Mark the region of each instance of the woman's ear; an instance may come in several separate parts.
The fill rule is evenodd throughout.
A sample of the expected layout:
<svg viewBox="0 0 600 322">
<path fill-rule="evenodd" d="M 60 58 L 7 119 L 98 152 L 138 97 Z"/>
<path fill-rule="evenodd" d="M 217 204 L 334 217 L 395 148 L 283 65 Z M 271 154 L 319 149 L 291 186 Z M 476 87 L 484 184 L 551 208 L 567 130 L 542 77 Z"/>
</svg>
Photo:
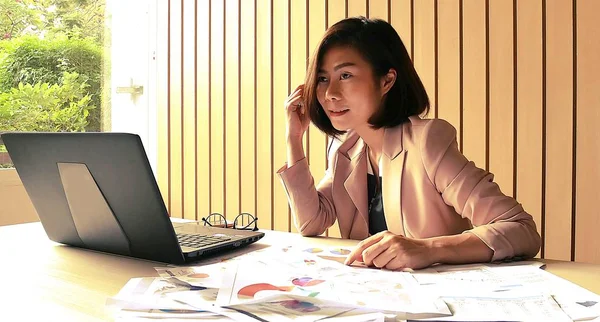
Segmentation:
<svg viewBox="0 0 600 322">
<path fill-rule="evenodd" d="M 388 93 L 391 88 L 392 88 L 395 82 L 397 75 L 397 73 L 395 69 L 390 68 L 388 72 L 381 78 L 380 86 L 381 90 L 381 95 L 383 96 Z"/>
</svg>

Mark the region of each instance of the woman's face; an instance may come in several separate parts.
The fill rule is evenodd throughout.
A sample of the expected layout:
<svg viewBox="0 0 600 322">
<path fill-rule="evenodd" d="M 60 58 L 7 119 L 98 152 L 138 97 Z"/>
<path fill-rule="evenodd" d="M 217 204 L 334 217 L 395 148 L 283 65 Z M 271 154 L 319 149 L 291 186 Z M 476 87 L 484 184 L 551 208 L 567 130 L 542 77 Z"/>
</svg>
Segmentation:
<svg viewBox="0 0 600 322">
<path fill-rule="evenodd" d="M 350 47 L 332 47 L 323 56 L 320 69 L 318 73 L 317 98 L 335 129 L 342 131 L 353 130 L 370 127 L 368 120 L 378 109 L 381 104 L 384 93 L 382 87 L 374 76 L 372 67 L 356 50 Z"/>
</svg>

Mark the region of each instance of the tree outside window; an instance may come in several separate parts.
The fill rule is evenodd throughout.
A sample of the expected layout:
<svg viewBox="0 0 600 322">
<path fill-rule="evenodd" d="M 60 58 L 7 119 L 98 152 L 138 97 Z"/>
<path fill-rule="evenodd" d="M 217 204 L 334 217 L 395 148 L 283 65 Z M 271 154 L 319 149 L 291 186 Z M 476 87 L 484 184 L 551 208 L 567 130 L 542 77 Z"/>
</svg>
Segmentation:
<svg viewBox="0 0 600 322">
<path fill-rule="evenodd" d="M 108 91 L 104 91 L 103 84 L 109 76 L 104 51 L 105 45 L 109 40 L 105 39 L 105 0 L 0 0 L 0 132 L 9 131 L 40 131 L 63 132 L 99 131 L 108 130 L 104 125 L 103 106 L 108 106 Z M 4 147 L 0 145 L 0 167 L 7 167 L 11 166 Z"/>
</svg>

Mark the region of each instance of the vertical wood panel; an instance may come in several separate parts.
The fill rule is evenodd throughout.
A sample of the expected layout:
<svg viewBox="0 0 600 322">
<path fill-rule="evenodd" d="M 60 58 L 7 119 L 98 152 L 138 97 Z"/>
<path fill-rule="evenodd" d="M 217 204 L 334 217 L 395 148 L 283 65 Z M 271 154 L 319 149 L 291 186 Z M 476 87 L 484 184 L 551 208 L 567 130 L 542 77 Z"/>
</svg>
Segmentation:
<svg viewBox="0 0 600 322">
<path fill-rule="evenodd" d="M 324 176 L 326 169 L 326 151 L 327 147 L 326 144 L 327 140 L 325 135 L 317 128 L 312 124 L 310 125 L 309 148 L 309 161 L 310 169 L 316 183 L 318 183 Z M 326 28 L 325 7 L 324 2 L 316 1 L 312 1 L 309 7 L 309 19 L 308 23 L 309 29 L 308 40 L 309 52 L 313 53 L 324 33 Z"/>
<path fill-rule="evenodd" d="M 273 81 L 273 117 L 274 121 L 273 132 L 273 142 L 274 146 L 273 151 L 274 167 L 273 172 L 286 163 L 286 149 L 285 126 L 286 116 L 284 108 L 284 102 L 289 93 L 288 82 L 289 75 L 288 70 L 288 60 L 289 54 L 288 50 L 289 40 L 288 36 L 289 26 L 289 12 L 288 1 L 273 1 L 273 22 L 274 26 L 273 33 L 273 46 L 274 50 L 273 61 L 274 70 Z M 281 231 L 289 231 L 290 218 L 289 217 L 290 213 L 286 195 L 278 176 L 273 176 L 274 200 L 274 229 Z"/>
<path fill-rule="evenodd" d="M 572 222 L 571 218 L 572 198 L 572 186 L 573 124 L 572 109 L 573 97 L 573 9 L 570 1 L 546 1 L 546 112 L 546 146 L 545 227 L 545 248 L 544 257 L 550 259 L 571 260 L 571 234 Z"/>
<path fill-rule="evenodd" d="M 224 214 L 224 177 L 225 173 L 224 160 L 224 94 L 224 4 L 223 0 L 211 0 L 211 33 L 210 37 L 211 47 L 211 104 L 210 108 L 211 148 L 210 154 L 211 182 L 211 212 L 215 212 Z"/>
<path fill-rule="evenodd" d="M 242 107 L 240 116 L 242 133 L 240 142 L 241 146 L 241 172 L 240 185 L 242 190 L 241 199 L 241 211 L 251 213 L 256 215 L 256 175 L 255 171 L 256 161 L 255 149 L 256 145 L 255 134 L 256 134 L 255 119 L 256 107 L 255 102 L 256 98 L 255 67 L 255 48 L 256 50 L 255 37 L 255 4 L 256 0 L 243 0 L 241 4 L 241 101 Z M 259 221 L 262 222 L 262 214 Z"/>
<path fill-rule="evenodd" d="M 596 138 L 595 124 L 600 120 L 597 76 L 600 71 L 596 59 L 600 53 L 600 45 L 596 36 L 600 31 L 592 14 L 599 11 L 600 5 L 592 0 L 515 2 L 500 0 L 393 0 L 281 0 L 214 0 L 191 2 L 172 0 L 163 5 L 170 13 L 168 26 L 169 58 L 162 67 L 168 74 L 158 82 L 167 90 L 158 95 L 159 168 L 158 179 L 164 199 L 173 217 L 195 218 L 193 209 L 197 207 L 197 219 L 213 211 L 225 212 L 230 220 L 239 210 L 258 214 L 260 227 L 296 231 L 290 224 L 289 210 L 283 189 L 273 173 L 285 160 L 285 119 L 281 105 L 291 89 L 304 82 L 308 54 L 312 53 L 325 28 L 348 16 L 361 15 L 389 19 L 400 35 L 430 96 L 433 108 L 428 116 L 446 119 L 461 131 L 463 153 L 480 167 L 488 167 L 504 193 L 515 196 L 533 216 L 544 235 L 544 254 L 546 258 L 600 262 L 600 255 L 594 251 L 600 244 L 592 230 L 600 224 L 595 212 L 597 174 L 592 171 L 600 161 L 600 144 Z M 317 183 L 326 168 L 326 138 L 312 126 L 305 144 L 312 173 Z M 340 236 L 337 224 L 326 232 L 331 236 Z"/>
<path fill-rule="evenodd" d="M 183 135 L 182 139 L 183 147 L 183 172 L 182 176 L 183 186 L 183 218 L 196 220 L 196 161 L 196 125 L 195 92 L 196 88 L 195 77 L 195 62 L 196 56 L 195 49 L 195 29 L 196 19 L 195 14 L 196 10 L 194 2 L 183 2 L 183 116 Z"/>
<path fill-rule="evenodd" d="M 170 189 L 170 184 L 169 175 L 171 167 L 169 161 L 169 122 L 169 80 L 170 74 L 169 66 L 170 24 L 170 14 L 167 17 L 161 16 L 157 20 L 157 64 L 157 108 L 157 149 L 158 153 L 157 158 L 157 182 L 159 186 L 164 203 L 168 207 L 170 203 L 169 199 Z M 157 11 L 170 13 L 170 4 L 168 1 L 157 2 Z M 164 57 L 158 53 L 165 53 Z"/>
<path fill-rule="evenodd" d="M 435 66 L 436 62 L 435 51 L 435 16 L 434 12 L 435 0 L 423 0 L 421 1 L 414 1 L 414 36 L 413 34 L 414 54 L 413 61 L 416 69 L 426 89 L 431 105 L 431 109 L 428 115 L 432 119 L 436 114 L 436 75 Z"/>
<path fill-rule="evenodd" d="M 391 2 L 391 8 L 389 8 L 391 17 L 391 23 L 392 25 L 398 33 L 411 58 L 412 58 L 412 24 L 413 26 L 412 17 L 412 11 L 413 9 L 411 3 L 413 2 L 410 0 L 395 0 Z"/>
<path fill-rule="evenodd" d="M 307 49 L 307 45 L 306 40 L 308 36 L 307 33 L 307 24 L 306 0 L 292 0 L 290 6 L 291 14 L 290 29 L 290 38 L 291 42 L 290 47 L 290 77 L 291 91 L 299 85 L 304 83 L 307 59 L 306 53 Z M 290 229 L 293 233 L 298 231 L 293 222 L 290 225 Z"/>
<path fill-rule="evenodd" d="M 170 71 L 169 80 L 170 84 L 169 95 L 169 128 L 170 134 L 169 138 L 170 170 L 170 200 L 169 209 L 171 217 L 182 218 L 182 196 L 182 177 L 183 173 L 182 162 L 182 103 L 182 50 L 182 1 L 172 0 L 171 5 L 170 44 Z"/>
<path fill-rule="evenodd" d="M 541 204 L 542 170 L 542 27 L 542 12 L 541 1 L 520 1 L 517 8 L 517 142 L 517 200 L 522 203 L 526 211 L 532 215 L 540 233 L 542 218 Z"/>
<path fill-rule="evenodd" d="M 487 99 L 486 76 L 487 72 L 486 59 L 486 2 L 479 0 L 463 0 L 463 7 L 463 76 L 463 122 L 462 126 L 463 132 L 463 154 L 481 168 L 486 168 L 486 109 Z"/>
<path fill-rule="evenodd" d="M 271 30 L 272 23 L 271 18 L 272 2 L 269 0 L 258 0 L 257 5 L 257 115 L 257 190 L 257 215 L 260 219 L 259 224 L 262 229 L 272 229 L 273 215 L 271 204 L 272 200 L 272 181 L 271 144 L 272 140 L 271 133 L 272 126 L 271 119 L 272 108 L 271 103 L 272 81 L 271 77 L 272 69 L 272 49 L 271 45 L 272 29 Z"/>
<path fill-rule="evenodd" d="M 455 0 L 438 0 L 438 60 L 439 64 L 438 85 L 438 117 L 446 120 L 456 128 L 458 137 L 459 145 L 461 141 L 460 135 L 461 131 L 460 112 L 460 92 L 461 88 L 460 79 L 460 57 L 459 2 Z"/>
<path fill-rule="evenodd" d="M 345 18 L 346 7 L 345 0 L 329 0 L 328 3 L 327 13 L 328 27 L 329 27 L 336 23 Z M 331 237 L 341 237 L 341 234 L 339 228 L 338 222 L 336 221 L 333 226 L 328 229 L 327 235 Z"/>
<path fill-rule="evenodd" d="M 346 10 L 346 4 L 345 0 L 328 0 L 327 16 L 328 20 L 328 27 L 329 27 L 342 20 L 346 18 L 345 14 Z"/>
<path fill-rule="evenodd" d="M 388 0 L 370 0 L 368 1 L 369 9 L 369 17 L 367 18 L 374 19 L 381 19 L 389 22 L 388 19 L 389 12 L 388 5 Z"/>
<path fill-rule="evenodd" d="M 600 180 L 600 171 L 597 170 L 600 163 L 600 141 L 598 137 L 598 124 L 600 124 L 600 96 L 597 91 L 600 87 L 600 65 L 597 60 L 600 55 L 600 26 L 597 15 L 600 10 L 600 2 L 593 0 L 581 0 L 576 2 L 577 26 L 577 58 L 576 105 L 577 109 L 576 158 L 577 162 L 576 185 L 577 193 L 576 206 L 577 216 L 576 220 L 575 261 L 592 262 L 600 263 L 600 240 L 597 236 L 597 231 L 600 226 L 600 218 L 597 205 L 600 195 L 598 187 Z"/>
<path fill-rule="evenodd" d="M 348 10 L 348 17 L 367 16 L 367 1 L 365 0 L 347 0 Z"/>
<path fill-rule="evenodd" d="M 226 27 L 225 36 L 226 45 L 225 52 L 226 57 L 225 64 L 226 95 L 225 108 L 225 191 L 224 197 L 226 218 L 233 220 L 240 212 L 240 179 L 239 168 L 240 164 L 239 141 L 240 122 L 239 107 L 239 100 L 240 98 L 239 89 L 239 13 L 238 0 L 227 0 L 225 10 L 226 15 L 225 22 Z"/>
<path fill-rule="evenodd" d="M 513 120 L 514 92 L 513 69 L 513 26 L 512 22 L 513 10 L 512 2 L 501 0 L 489 0 L 489 99 L 490 103 L 489 126 L 489 169 L 495 176 L 495 180 L 499 185 L 502 191 L 509 196 L 513 194 L 513 136 L 514 129 Z"/>
<path fill-rule="evenodd" d="M 196 126 L 196 145 L 197 160 L 196 169 L 197 194 L 196 199 L 198 220 L 210 214 L 210 192 L 211 190 L 209 177 L 210 171 L 210 134 L 209 136 L 210 124 L 209 112 L 210 78 L 209 70 L 210 62 L 210 53 L 207 48 L 210 40 L 209 1 L 200 1 L 197 6 L 196 37 L 196 57 L 197 61 L 196 70 L 196 107 L 197 111 Z"/>
</svg>

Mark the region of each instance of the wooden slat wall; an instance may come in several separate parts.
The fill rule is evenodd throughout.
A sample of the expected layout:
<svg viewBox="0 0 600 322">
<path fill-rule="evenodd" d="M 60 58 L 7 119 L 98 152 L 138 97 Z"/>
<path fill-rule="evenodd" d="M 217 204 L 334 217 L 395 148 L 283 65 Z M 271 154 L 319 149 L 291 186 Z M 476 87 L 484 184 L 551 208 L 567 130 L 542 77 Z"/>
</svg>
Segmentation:
<svg viewBox="0 0 600 322">
<path fill-rule="evenodd" d="M 285 119 L 286 115 L 282 105 L 277 103 L 285 100 L 290 89 L 290 74 L 289 69 L 290 49 L 290 9 L 288 1 L 281 1 L 273 0 L 273 22 L 274 26 L 281 26 L 273 29 L 273 44 L 274 48 L 285 48 L 285 50 L 280 50 L 273 57 L 273 65 L 274 69 L 273 82 L 273 116 L 274 124 L 281 124 Z M 290 227 L 289 212 L 285 193 L 279 186 L 278 179 L 275 175 L 271 177 L 273 188 L 273 229 L 283 231 L 289 231 Z M 285 126 L 273 126 L 273 159 L 274 169 L 286 162 L 286 151 Z"/>
<path fill-rule="evenodd" d="M 597 15 L 600 10 L 600 2 L 593 0 L 581 0 L 575 2 L 577 7 L 573 9 L 576 17 L 574 39 L 577 54 L 573 70 L 575 74 L 574 91 L 575 99 L 573 104 L 575 116 L 574 120 L 576 129 L 574 142 L 575 156 L 574 184 L 576 193 L 574 199 L 576 216 L 573 223 L 572 246 L 571 257 L 578 261 L 600 262 L 600 238 L 597 233 L 597 229 L 600 225 L 600 215 L 598 211 L 599 191 L 597 186 L 600 181 L 600 172 L 597 168 L 600 164 L 600 144 L 598 126 L 600 122 L 600 78 L 600 65 L 597 60 L 600 55 L 600 26 Z"/>
<path fill-rule="evenodd" d="M 600 2 L 593 0 L 520 1 L 488 0 L 170 0 L 168 29 L 169 53 L 164 103 L 159 111 L 159 183 L 172 216 L 197 220 L 212 212 L 224 213 L 231 221 L 240 211 L 258 214 L 260 228 L 295 231 L 283 189 L 275 172 L 285 163 L 285 117 L 282 101 L 304 78 L 308 60 L 325 29 L 345 17 L 360 15 L 388 20 L 400 34 L 428 91 L 432 106 L 429 117 L 444 118 L 457 128 L 461 150 L 480 167 L 490 170 L 503 191 L 519 200 L 535 219 L 544 240 L 541 257 L 600 263 L 600 238 L 595 237 L 595 230 L 600 224 L 596 203 L 600 196 L 595 186 L 600 180 L 600 140 L 596 126 L 600 121 L 600 66 L 596 59 L 600 54 L 600 27 L 594 14 L 600 11 Z M 316 183 L 320 180 L 327 167 L 327 138 L 311 125 L 305 141 L 306 152 Z M 333 227 L 326 233 L 330 236 L 339 236 L 339 228 Z"/>
<path fill-rule="evenodd" d="M 309 49 L 308 46 L 308 26 L 307 28 L 308 9 L 306 1 L 288 1 L 290 8 L 290 31 L 289 36 L 290 44 L 288 53 L 290 57 L 288 69 L 290 72 L 290 90 L 288 93 L 293 90 L 304 81 L 305 71 L 308 64 Z M 289 219 L 289 231 L 296 232 L 297 230 L 291 218 Z M 305 137 L 305 151 L 308 157 L 310 152 L 306 147 L 307 138 L 310 134 L 310 128 Z M 285 119 L 280 119 L 278 125 L 285 127 Z M 276 108 L 283 108 L 283 101 L 279 101 Z M 275 172 L 280 167 L 280 163 L 274 167 Z M 284 209 L 276 210 L 279 213 L 284 213 Z M 280 184 L 278 184 L 275 189 L 281 189 Z M 288 210 L 288 217 L 290 213 Z"/>
</svg>

